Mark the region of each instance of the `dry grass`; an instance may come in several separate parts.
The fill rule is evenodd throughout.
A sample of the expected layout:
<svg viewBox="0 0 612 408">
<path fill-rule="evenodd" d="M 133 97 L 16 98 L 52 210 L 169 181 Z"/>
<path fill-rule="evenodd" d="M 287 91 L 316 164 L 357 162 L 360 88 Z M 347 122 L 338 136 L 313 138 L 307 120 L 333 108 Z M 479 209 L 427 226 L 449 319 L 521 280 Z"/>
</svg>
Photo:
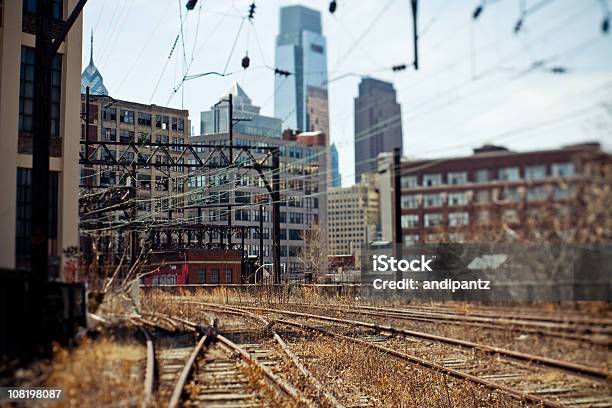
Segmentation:
<svg viewBox="0 0 612 408">
<path fill-rule="evenodd" d="M 492 407 L 516 407 L 520 404 L 515 400 L 477 385 L 409 364 L 388 356 L 381 352 L 368 349 L 350 342 L 331 340 L 325 337 L 315 337 L 312 341 L 302 342 L 295 346 L 301 358 L 308 362 L 308 369 L 345 404 L 353 404 L 358 402 L 360 398 L 366 398 L 373 406 L 380 407 Z"/>
<path fill-rule="evenodd" d="M 143 380 L 142 376 L 145 352 L 143 347 L 137 343 L 128 342 L 122 343 L 109 339 L 103 339 L 96 341 L 86 340 L 78 347 L 70 351 L 58 347 L 51 363 L 48 376 L 42 386 L 62 389 L 65 396 L 64 402 L 57 406 L 78 407 L 117 407 L 138 406 L 142 400 Z"/>
</svg>

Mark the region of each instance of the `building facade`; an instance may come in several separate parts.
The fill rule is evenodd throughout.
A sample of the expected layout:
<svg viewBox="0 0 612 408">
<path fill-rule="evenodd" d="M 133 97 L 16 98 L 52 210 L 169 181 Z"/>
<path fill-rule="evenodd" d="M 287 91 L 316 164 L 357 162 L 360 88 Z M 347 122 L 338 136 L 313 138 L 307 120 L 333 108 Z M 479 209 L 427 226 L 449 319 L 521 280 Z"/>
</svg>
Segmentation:
<svg viewBox="0 0 612 408">
<path fill-rule="evenodd" d="M 108 96 L 90 96 L 89 142 L 127 142 L 168 144 L 168 154 L 179 162 L 186 159 L 180 157 L 184 150 L 170 145 L 186 143 L 190 134 L 189 111 L 114 99 Z M 127 168 L 99 165 L 81 166 L 81 178 L 80 185 L 84 187 L 110 187 L 120 185 L 132 185 L 133 180 L 125 180 L 129 175 L 126 170 L 133 161 L 139 163 L 136 168 L 137 216 L 139 220 L 151 220 L 168 218 L 179 219 L 184 217 L 184 196 L 186 189 L 188 171 L 184 168 L 145 166 L 132 150 L 128 150 L 125 146 L 108 145 L 109 152 L 98 150 L 95 154 L 99 160 L 109 153 Z M 138 150 L 143 160 L 158 163 L 168 163 L 168 158 L 164 152 L 145 146 L 139 146 Z M 82 128 L 81 141 L 87 137 L 84 124 Z M 85 113 L 85 95 L 81 95 L 82 108 Z M 85 152 L 85 146 L 81 146 L 81 151 Z M 89 155 L 94 153 L 90 146 Z"/>
<path fill-rule="evenodd" d="M 376 170 L 377 166 L 377 157 L 379 153 L 392 152 L 395 147 L 402 149 L 403 145 L 402 133 L 401 106 L 397 101 L 396 91 L 391 83 L 367 77 L 359 83 L 359 94 L 354 103 L 355 139 L 355 181 L 359 182 L 362 174 Z"/>
<path fill-rule="evenodd" d="M 419 242 L 461 242 L 470 238 L 470 234 L 476 229 L 491 226 L 508 225 L 515 231 L 521 231 L 533 221 L 544 216 L 543 208 L 552 203 L 559 217 L 569 211 L 569 201 L 576 195 L 576 184 L 587 177 L 583 172 L 587 165 L 607 155 L 600 150 L 598 143 L 564 147 L 560 149 L 519 153 L 495 146 L 486 146 L 474 150 L 473 156 L 431 160 L 405 161 L 401 163 L 401 223 L 404 243 L 409 244 Z M 382 183 L 387 185 L 386 191 L 392 194 L 392 172 L 390 167 Z M 393 222 L 382 224 L 383 236 L 392 237 Z M 380 211 L 392 213 L 394 220 L 399 212 L 393 211 L 391 198 Z"/>
<path fill-rule="evenodd" d="M 301 131 L 322 130 L 328 135 L 328 129 L 309 127 L 319 121 L 323 128 L 327 119 L 322 117 L 327 116 L 327 75 L 326 40 L 322 33 L 321 20 L 321 15 L 318 11 L 298 5 L 280 8 L 280 29 L 276 39 L 275 64 L 276 68 L 290 72 L 289 76 L 276 75 L 275 80 L 275 97 L 274 116 L 283 120 L 283 129 L 288 128 Z M 309 108 L 311 111 L 309 119 Z"/>
<path fill-rule="evenodd" d="M 325 186 L 325 175 L 320 170 L 319 158 L 322 154 L 322 147 L 310 146 L 282 139 L 235 133 L 233 142 L 234 146 L 269 147 L 280 147 L 280 191 L 281 201 L 280 214 L 282 270 L 286 279 L 302 279 L 304 271 L 299 259 L 300 252 L 304 246 L 304 234 L 312 225 L 319 224 L 326 215 L 325 208 L 320 204 L 321 196 L 320 192 Z M 258 255 L 263 251 L 264 263 L 271 264 L 273 260 L 272 245 L 272 207 L 269 194 L 256 170 L 250 169 L 241 170 L 239 166 L 234 170 L 228 170 L 226 167 L 204 171 L 196 170 L 190 176 L 188 205 L 205 207 L 199 210 L 195 209 L 189 211 L 189 220 L 206 223 L 224 225 L 260 227 L 260 207 L 263 220 L 263 248 L 260 247 L 259 233 L 252 234 L 245 239 L 245 251 L 250 255 Z M 217 134 L 193 136 L 188 139 L 190 143 L 224 146 L 229 145 L 229 135 L 225 133 Z M 268 152 L 264 149 L 252 149 L 253 156 L 260 161 Z M 235 149 L 234 158 L 241 153 Z M 271 165 L 269 157 L 264 164 Z M 272 174 L 267 170 L 268 179 Z"/>
<path fill-rule="evenodd" d="M 233 111 L 235 119 L 247 119 L 243 121 L 239 121 L 234 124 L 234 131 L 238 133 L 249 134 L 260 136 L 281 138 L 281 119 L 265 116 L 260 114 L 260 107 L 253 105 L 251 100 L 242 88 L 235 81 L 231 87 L 221 99 L 221 101 L 227 101 L 231 93 L 233 100 Z M 228 127 L 229 107 L 228 103 L 222 102 L 212 107 L 210 111 L 201 112 L 201 134 L 223 133 L 228 132 Z"/>
<path fill-rule="evenodd" d="M 0 125 L 2 136 L 0 140 L 0 174 L 3 193 L 0 199 L 0 226 L 3 238 L 0 247 L 0 268 L 29 268 L 30 258 L 32 183 L 32 158 L 34 74 L 36 11 L 36 1 L 3 1 L 1 10 L 0 21 Z M 78 194 L 79 172 L 78 161 L 80 76 L 82 52 L 82 14 L 75 22 L 52 62 L 52 76 L 50 162 L 50 220 L 49 239 L 50 275 L 61 277 L 66 261 L 61 250 L 78 245 Z M 53 1 L 52 38 L 57 38 L 69 14 L 76 4 L 76 0 Z"/>
<path fill-rule="evenodd" d="M 373 177 L 365 174 L 361 182 L 349 187 L 328 189 L 328 228 L 329 250 L 330 256 L 353 255 L 356 260 L 360 261 L 361 249 L 365 244 L 377 240 L 380 223 L 379 214 L 379 200 Z M 356 266 L 359 268 L 359 261 Z"/>
</svg>

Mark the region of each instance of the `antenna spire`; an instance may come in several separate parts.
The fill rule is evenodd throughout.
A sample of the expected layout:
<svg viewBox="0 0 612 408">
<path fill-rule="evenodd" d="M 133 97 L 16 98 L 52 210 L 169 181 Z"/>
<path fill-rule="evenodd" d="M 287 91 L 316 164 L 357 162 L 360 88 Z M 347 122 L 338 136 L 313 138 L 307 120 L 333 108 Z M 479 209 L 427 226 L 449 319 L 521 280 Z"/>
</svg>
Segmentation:
<svg viewBox="0 0 612 408">
<path fill-rule="evenodd" d="M 93 65 L 93 29 L 91 30 L 90 45 L 90 65 Z"/>
</svg>

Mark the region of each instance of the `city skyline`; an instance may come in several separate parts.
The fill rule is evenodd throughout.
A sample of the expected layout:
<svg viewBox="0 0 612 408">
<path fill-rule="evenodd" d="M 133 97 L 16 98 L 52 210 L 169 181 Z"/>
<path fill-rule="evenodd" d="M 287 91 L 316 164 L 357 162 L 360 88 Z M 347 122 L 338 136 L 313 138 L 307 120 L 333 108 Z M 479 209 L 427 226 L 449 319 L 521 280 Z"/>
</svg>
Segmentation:
<svg viewBox="0 0 612 408">
<path fill-rule="evenodd" d="M 401 103 L 404 128 L 404 153 L 409 157 L 436 157 L 466 154 L 473 148 L 488 142 L 499 143 L 516 150 L 550 148 L 585 140 L 602 140 L 604 149 L 611 147 L 596 128 L 602 117 L 601 103 L 611 98 L 605 87 L 612 79 L 612 58 L 605 52 L 612 39 L 601 33 L 601 11 L 596 3 L 578 4 L 568 1 L 557 1 L 528 16 L 520 33 L 512 33 L 519 11 L 507 2 L 487 5 L 478 20 L 472 20 L 473 4 L 446 4 L 442 1 L 429 2 L 420 6 L 420 71 L 391 72 L 391 65 L 411 62 L 410 6 L 396 2 L 381 5 L 364 2 L 350 8 L 340 4 L 335 14 L 327 13 L 327 1 L 310 1 L 300 3 L 321 11 L 323 31 L 327 37 L 329 65 L 330 140 L 341 150 L 340 167 L 344 185 L 350 185 L 354 179 L 352 104 L 361 74 L 394 82 Z M 96 65 L 103 74 L 110 94 L 120 98 L 180 107 L 183 90 L 172 93 L 181 78 L 182 53 L 180 40 L 170 61 L 164 75 L 160 75 L 180 26 L 177 5 L 154 4 L 140 9 L 137 3 L 124 2 L 113 12 L 99 14 L 106 3 L 91 1 L 85 8 L 83 37 L 87 45 L 92 27 L 96 41 Z M 211 76 L 185 82 L 184 107 L 189 110 L 195 133 L 199 133 L 197 114 L 212 105 L 234 80 L 248 89 L 255 105 L 261 106 L 263 115 L 273 115 L 274 75 L 271 68 L 274 60 L 274 40 L 278 32 L 279 7 L 296 2 L 281 1 L 257 6 L 252 24 L 246 21 L 228 65 L 228 54 L 250 2 L 238 1 L 228 7 L 216 0 L 203 5 L 200 33 L 195 43 L 196 14 L 187 18 L 185 26 L 188 65 L 194 56 L 189 74 L 220 70 L 227 65 L 231 76 L 222 78 Z M 567 67 L 567 74 L 552 74 L 544 68 L 555 66 Z M 130 28 L 139 20 L 147 21 L 151 31 Z M 239 63 L 247 51 L 252 64 L 243 71 Z M 543 123 L 554 119 L 564 119 L 563 127 Z M 396 35 L 389 35 L 386 26 L 401 26 Z M 89 52 L 83 45 L 83 68 L 88 64 Z M 138 52 L 133 52 L 133 43 L 140 43 Z M 151 97 L 159 79 L 155 97 Z M 143 68 L 156 65 L 157 70 Z M 386 47 L 377 47 L 383 41 Z"/>
</svg>

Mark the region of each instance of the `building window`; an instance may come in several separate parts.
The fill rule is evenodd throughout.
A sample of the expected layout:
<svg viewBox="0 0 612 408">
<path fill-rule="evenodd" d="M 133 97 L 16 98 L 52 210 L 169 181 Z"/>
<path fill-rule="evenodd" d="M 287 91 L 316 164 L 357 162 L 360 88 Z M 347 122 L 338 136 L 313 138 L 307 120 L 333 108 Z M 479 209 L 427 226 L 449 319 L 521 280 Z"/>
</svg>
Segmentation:
<svg viewBox="0 0 612 408">
<path fill-rule="evenodd" d="M 570 198 L 571 196 L 575 195 L 575 186 L 564 187 L 560 187 L 559 186 L 555 187 L 553 192 L 553 196 L 555 200 L 566 200 Z"/>
<path fill-rule="evenodd" d="M 436 213 L 430 213 L 424 215 L 424 226 L 427 227 L 434 227 L 440 225 L 442 222 L 443 218 L 442 214 Z"/>
<path fill-rule="evenodd" d="M 228 284 L 232 284 L 232 269 L 227 268 L 225 272 L 225 283 Z"/>
<path fill-rule="evenodd" d="M 50 0 L 52 14 L 52 18 L 58 20 L 63 20 L 63 0 Z M 23 0 L 23 14 L 37 14 L 37 8 L 38 0 Z"/>
<path fill-rule="evenodd" d="M 527 201 L 530 202 L 545 201 L 548 195 L 548 192 L 546 188 L 547 187 L 541 186 L 537 186 L 539 187 L 534 187 L 528 188 L 527 193 Z"/>
<path fill-rule="evenodd" d="M 206 284 L 206 269 L 199 269 L 197 272 L 197 277 L 198 283 Z"/>
<path fill-rule="evenodd" d="M 404 176 L 402 177 L 401 178 L 401 188 L 413 188 L 418 187 L 418 183 L 417 176 Z"/>
<path fill-rule="evenodd" d="M 546 166 L 542 165 L 536 165 L 532 166 L 526 166 L 525 169 L 525 178 L 528 180 L 535 180 L 544 179 L 546 176 Z"/>
<path fill-rule="evenodd" d="M 489 175 L 489 170 L 485 169 L 481 169 L 483 170 L 478 170 L 476 173 L 476 182 L 480 183 L 484 183 L 489 181 L 490 180 Z"/>
<path fill-rule="evenodd" d="M 455 212 L 453 213 L 449 213 L 449 226 L 464 226 L 468 224 L 469 220 L 469 216 L 468 212 Z"/>
<path fill-rule="evenodd" d="M 419 216 L 415 214 L 409 214 L 405 215 L 401 215 L 401 227 L 404 228 L 411 228 L 418 227 L 419 225 Z"/>
<path fill-rule="evenodd" d="M 467 193 L 465 192 L 453 192 L 448 194 L 448 202 L 449 206 L 456 206 L 467 205 L 468 200 L 467 199 Z"/>
<path fill-rule="evenodd" d="M 175 117 L 172 117 L 172 130 L 181 132 L 184 131 L 184 119 Z"/>
<path fill-rule="evenodd" d="M 103 186 L 112 186 L 116 184 L 115 173 L 116 172 L 110 171 L 103 171 L 100 175 L 100 185 Z"/>
<path fill-rule="evenodd" d="M 242 209 L 240 210 L 236 210 L 235 215 L 235 217 L 234 217 L 236 221 L 249 221 L 250 212 L 251 211 Z"/>
<path fill-rule="evenodd" d="M 138 174 L 137 176 L 139 184 L 139 188 L 149 190 L 151 189 L 151 175 L 147 174 Z"/>
<path fill-rule="evenodd" d="M 250 192 L 236 191 L 235 194 L 235 203 L 242 204 L 250 204 L 251 200 L 250 199 Z"/>
<path fill-rule="evenodd" d="M 409 235 L 404 235 L 404 242 L 405 246 L 412 245 L 416 243 L 418 243 L 420 238 L 418 234 L 407 234 Z"/>
<path fill-rule="evenodd" d="M 211 274 L 211 283 L 214 284 L 218 284 L 219 282 L 219 269 L 212 269 Z"/>
<path fill-rule="evenodd" d="M 123 130 L 121 130 L 120 133 L 120 141 L 124 143 L 128 143 L 133 141 L 134 139 L 134 135 L 135 135 L 133 131 Z"/>
<path fill-rule="evenodd" d="M 557 177 L 566 177 L 573 176 L 575 173 L 575 168 L 573 163 L 554 163 L 556 164 L 552 164 L 551 169 L 552 176 Z"/>
<path fill-rule="evenodd" d="M 130 124 L 134 124 L 134 111 L 126 110 L 121 110 L 120 113 L 120 122 L 123 123 Z"/>
<path fill-rule="evenodd" d="M 506 200 L 512 202 L 516 202 L 520 201 L 521 195 L 519 190 L 515 187 L 510 187 L 512 188 L 504 188 L 506 189 L 500 191 L 499 198 L 501 200 Z"/>
<path fill-rule="evenodd" d="M 156 128 L 160 129 L 167 130 L 169 126 L 169 118 L 168 116 L 156 115 Z"/>
<path fill-rule="evenodd" d="M 465 172 L 449 172 L 447 175 L 448 184 L 455 185 L 463 184 L 467 183 L 467 173 Z"/>
<path fill-rule="evenodd" d="M 34 131 L 33 114 L 34 107 L 33 105 L 35 80 L 34 75 L 35 53 L 35 48 L 21 46 L 20 86 L 19 111 L 19 132 L 31 133 Z M 62 55 L 58 54 L 53 57 L 52 63 L 51 82 L 51 93 L 50 98 L 51 106 L 50 110 L 51 122 L 50 137 L 59 137 L 60 131 L 60 111 L 61 89 L 62 63 Z"/>
<path fill-rule="evenodd" d="M 314 52 L 321 54 L 325 51 L 324 50 L 323 46 L 316 44 L 311 44 L 311 50 Z"/>
<path fill-rule="evenodd" d="M 151 127 L 152 123 L 152 115 L 149 113 L 142 112 L 138 112 L 138 125 L 143 126 Z"/>
<path fill-rule="evenodd" d="M 519 167 L 505 167 L 507 168 L 502 168 L 498 170 L 498 180 L 503 181 L 518 181 L 520 178 L 520 171 Z"/>
<path fill-rule="evenodd" d="M 31 230 L 32 181 L 32 170 L 28 168 L 17 168 L 16 193 L 16 257 L 22 259 L 29 256 L 30 252 Z M 49 212 L 48 216 L 49 220 L 48 228 L 50 241 L 57 239 L 58 203 L 58 172 L 49 172 Z"/>
<path fill-rule="evenodd" d="M 289 229 L 289 239 L 292 240 L 301 240 L 302 238 L 301 230 L 291 229 Z"/>
<path fill-rule="evenodd" d="M 418 208 L 419 203 L 418 202 L 418 197 L 415 195 L 408 195 L 406 196 L 402 196 L 401 201 L 401 208 L 410 209 L 414 208 Z"/>
<path fill-rule="evenodd" d="M 442 183 L 442 178 L 441 174 L 427 174 L 423 176 L 423 186 L 429 187 L 441 185 Z"/>
<path fill-rule="evenodd" d="M 103 112 L 103 119 L 109 121 L 116 121 L 117 113 L 117 112 L 116 108 L 112 107 L 104 107 Z"/>
<path fill-rule="evenodd" d="M 103 128 L 102 131 L 101 140 L 105 142 L 112 141 L 116 141 L 116 129 L 114 128 Z"/>
<path fill-rule="evenodd" d="M 439 192 L 435 194 L 425 194 L 424 197 L 424 207 L 428 208 L 431 207 L 438 207 L 442 206 L 442 196 Z"/>
</svg>

